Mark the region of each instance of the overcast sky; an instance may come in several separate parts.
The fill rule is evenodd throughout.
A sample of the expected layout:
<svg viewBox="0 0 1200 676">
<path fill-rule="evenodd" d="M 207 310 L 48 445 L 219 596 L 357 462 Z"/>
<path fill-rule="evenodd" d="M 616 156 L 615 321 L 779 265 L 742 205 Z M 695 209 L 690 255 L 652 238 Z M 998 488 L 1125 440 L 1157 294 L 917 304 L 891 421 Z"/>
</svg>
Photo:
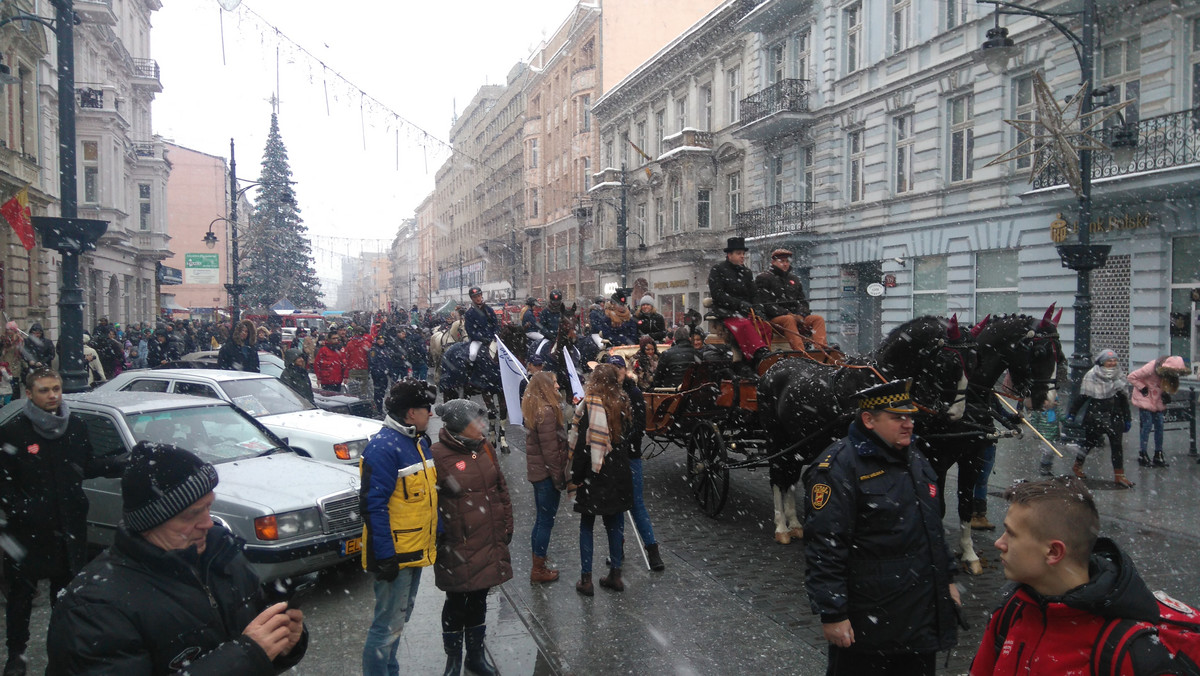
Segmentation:
<svg viewBox="0 0 1200 676">
<path fill-rule="evenodd" d="M 228 158 L 230 137 L 236 140 L 238 177 L 257 180 L 276 86 L 276 52 L 278 48 L 281 135 L 288 151 L 301 213 L 313 239 L 315 260 L 322 278 L 336 277 L 342 255 L 384 248 L 396 230 L 434 186 L 433 175 L 448 155 L 445 147 L 392 116 L 393 112 L 444 142 L 456 107 L 460 113 L 482 84 L 502 84 L 508 71 L 560 25 L 576 2 L 572 0 L 443 0 L 425 3 L 411 0 L 326 1 L 306 0 L 246 0 L 233 12 L 222 11 L 216 0 L 168 0 L 152 16 L 152 55 L 160 64 L 163 89 L 153 105 L 154 132 L 182 146 Z"/>
</svg>

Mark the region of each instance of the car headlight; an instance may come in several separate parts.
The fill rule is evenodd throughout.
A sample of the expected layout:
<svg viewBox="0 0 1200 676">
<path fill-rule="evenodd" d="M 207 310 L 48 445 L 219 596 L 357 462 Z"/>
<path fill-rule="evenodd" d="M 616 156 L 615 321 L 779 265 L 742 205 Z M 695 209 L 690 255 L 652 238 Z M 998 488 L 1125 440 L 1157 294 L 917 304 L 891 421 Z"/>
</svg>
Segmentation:
<svg viewBox="0 0 1200 676">
<path fill-rule="evenodd" d="M 255 518 L 255 531 L 257 539 L 269 541 L 288 539 L 322 531 L 322 524 L 319 510 L 315 507 L 286 513 Z"/>
<path fill-rule="evenodd" d="M 335 456 L 341 460 L 351 460 L 360 457 L 368 442 L 366 439 L 362 439 L 348 442 L 335 444 L 334 447 Z"/>
</svg>

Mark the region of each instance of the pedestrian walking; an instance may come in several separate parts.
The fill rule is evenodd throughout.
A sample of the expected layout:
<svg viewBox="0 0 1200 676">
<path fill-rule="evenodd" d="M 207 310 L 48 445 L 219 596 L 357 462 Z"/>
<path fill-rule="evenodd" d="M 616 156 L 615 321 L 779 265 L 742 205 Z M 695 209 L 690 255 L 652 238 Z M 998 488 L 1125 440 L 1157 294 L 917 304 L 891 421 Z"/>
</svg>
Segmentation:
<svg viewBox="0 0 1200 676">
<path fill-rule="evenodd" d="M 228 370 L 259 373 L 259 365 L 258 349 L 254 342 L 256 333 L 254 323 L 249 320 L 241 320 L 235 327 L 231 338 L 220 349 L 217 360 L 217 368 Z M 169 337 L 165 345 L 172 345 Z M 178 359 L 179 354 L 173 358 Z"/>
<path fill-rule="evenodd" d="M 360 510 L 363 515 L 363 568 L 376 576 L 373 588 L 375 599 L 374 616 L 363 647 L 362 670 L 363 676 L 394 676 L 399 673 L 398 649 L 402 632 L 412 613 L 423 569 L 435 562 L 438 518 L 437 477 L 426 432 L 431 416 L 431 407 L 436 399 L 436 388 L 415 380 L 403 380 L 393 385 L 385 402 L 387 412 L 382 429 L 369 440 L 360 460 Z"/>
<path fill-rule="evenodd" d="M 344 356 L 341 350 L 340 337 L 335 333 L 330 333 L 322 345 L 317 351 L 313 366 L 321 389 L 337 392 L 341 391 L 342 383 L 346 375 Z"/>
<path fill-rule="evenodd" d="M 16 558 L 6 550 L 3 557 L 3 575 L 9 586 L 6 611 L 6 640 L 8 655 L 3 676 L 19 676 L 25 673 L 25 653 L 30 637 L 30 618 L 37 585 L 40 579 L 50 579 L 51 603 L 57 603 L 59 593 L 86 562 L 88 500 L 81 484 L 86 479 L 102 476 L 118 477 L 124 467 L 124 458 L 97 457 L 90 442 L 87 423 L 72 414 L 68 402 L 62 398 L 62 378 L 57 372 L 45 368 L 28 373 L 26 383 L 28 396 L 21 411 L 0 429 L 0 436 L 9 452 L 0 453 L 0 505 L 7 517 L 6 534 L 24 549 L 24 555 Z"/>
<path fill-rule="evenodd" d="M 285 353 L 285 366 L 279 378 L 286 385 L 310 403 L 314 402 L 314 395 L 308 369 L 308 361 L 304 352 L 298 348 L 290 348 Z"/>
<path fill-rule="evenodd" d="M 82 352 L 88 377 L 88 386 L 92 387 L 107 380 L 104 369 L 102 365 L 102 359 L 99 355 L 98 351 L 92 346 L 90 334 L 82 334 Z"/>
<path fill-rule="evenodd" d="M 487 412 L 480 404 L 463 399 L 455 399 L 438 406 L 435 411 L 444 424 L 432 449 L 437 472 L 439 530 L 437 556 L 434 566 L 437 587 L 447 593 L 442 612 L 443 643 L 447 656 L 445 675 L 458 676 L 462 667 L 479 676 L 493 676 L 497 673 L 486 653 L 484 643 L 486 632 L 486 598 L 490 589 L 512 578 L 512 568 L 509 550 L 514 528 L 512 510 L 506 481 L 490 445 L 484 437 L 488 428 Z"/>
<path fill-rule="evenodd" d="M 622 576 L 624 533 L 624 513 L 633 508 L 633 486 L 627 447 L 621 441 L 625 423 L 632 417 L 631 405 L 621 386 L 618 369 L 611 364 L 603 363 L 596 366 L 587 384 L 584 400 L 577 406 L 567 444 L 572 450 L 571 482 L 576 488 L 574 511 L 581 513 L 579 538 L 581 575 L 575 590 L 586 596 L 593 596 L 592 569 L 594 542 L 593 530 L 596 516 L 602 517 L 608 539 L 610 569 L 608 575 L 598 580 L 601 586 L 618 592 L 624 590 Z"/>
<path fill-rule="evenodd" d="M 218 477 L 215 467 L 180 447 L 141 442 L 134 448 L 121 482 L 123 517 L 112 546 L 91 563 L 71 583 L 52 611 L 47 643 L 48 676 L 88 674 L 141 674 L 155 676 L 182 673 L 230 676 L 269 676 L 289 669 L 302 659 L 309 643 L 302 612 L 282 602 L 267 607 L 260 584 L 241 550 L 242 545 L 226 528 L 214 524 L 210 512 Z"/>
<path fill-rule="evenodd" d="M 526 451 L 527 477 L 533 486 L 535 509 L 535 521 L 531 534 L 532 564 L 530 577 L 532 583 L 553 582 L 559 578 L 559 571 L 547 568 L 548 547 L 562 492 L 566 488 L 568 469 L 568 453 L 565 424 L 557 380 L 552 372 L 539 371 L 531 376 L 522 399 L 521 409 L 526 433 Z"/>
<path fill-rule="evenodd" d="M 1179 390 L 1179 376 L 1189 373 L 1181 357 L 1172 355 L 1161 357 L 1144 365 L 1127 376 L 1127 380 L 1132 387 L 1132 403 L 1139 411 L 1139 425 L 1140 449 L 1138 461 L 1141 466 L 1168 467 L 1163 451 L 1163 436 L 1164 412 L 1173 395 Z M 1148 440 L 1153 430 L 1155 453 L 1152 460 L 1148 454 Z"/>
<path fill-rule="evenodd" d="M 1117 352 L 1110 349 L 1102 349 L 1097 355 L 1093 366 L 1084 376 L 1080 384 L 1079 396 L 1072 402 L 1067 420 L 1072 423 L 1077 420 L 1084 430 L 1084 440 L 1077 453 L 1073 469 L 1074 474 L 1081 479 L 1086 478 L 1083 467 L 1089 453 L 1107 438 L 1109 443 L 1115 484 L 1120 488 L 1130 488 L 1135 484 L 1126 478 L 1123 467 L 1123 435 L 1131 429 L 1131 415 L 1129 402 L 1124 390 L 1126 382 L 1120 371 Z"/>
<path fill-rule="evenodd" d="M 30 325 L 29 331 L 21 343 L 20 354 L 24 363 L 24 371 L 31 372 L 45 368 L 50 368 L 55 357 L 55 346 L 52 340 L 45 336 L 42 324 L 35 322 Z"/>
<path fill-rule="evenodd" d="M 913 416 L 918 410 L 910 398 L 911 380 L 880 384 L 856 394 L 858 412 L 846 436 L 825 450 L 804 476 L 810 503 L 805 524 L 806 587 L 813 613 L 819 616 L 828 646 L 828 675 L 934 675 L 936 652 L 955 646 L 959 593 L 952 580 L 957 568 L 944 540 L 939 507 L 937 477 L 926 458 L 913 442 Z"/>
<path fill-rule="evenodd" d="M 1009 505 L 1002 535 L 995 541 L 1005 577 L 1017 584 L 992 615 L 970 669 L 970 676 L 1033 674 L 1171 674 L 1194 673 L 1184 669 L 1182 654 L 1176 663 L 1155 629 L 1139 630 L 1121 647 L 1109 669 L 1095 669 L 1097 659 L 1103 659 L 1106 635 L 1121 636 L 1121 620 L 1159 623 L 1159 604 L 1138 573 L 1132 560 L 1111 540 L 1099 537 L 1100 521 L 1092 495 L 1080 478 L 1067 476 L 1015 484 L 1004 493 Z"/>
</svg>

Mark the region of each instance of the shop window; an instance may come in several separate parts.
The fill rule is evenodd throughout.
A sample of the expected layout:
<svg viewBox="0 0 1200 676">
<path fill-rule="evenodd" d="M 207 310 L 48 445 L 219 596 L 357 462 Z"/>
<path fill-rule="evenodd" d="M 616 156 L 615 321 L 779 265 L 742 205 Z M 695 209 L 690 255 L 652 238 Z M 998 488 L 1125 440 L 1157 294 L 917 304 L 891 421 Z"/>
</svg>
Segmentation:
<svg viewBox="0 0 1200 676">
<path fill-rule="evenodd" d="M 987 315 L 1016 314 L 1019 309 L 1018 264 L 1018 252 L 1014 250 L 979 251 L 976 255 L 975 288 L 975 317 L 980 320 Z"/>
</svg>

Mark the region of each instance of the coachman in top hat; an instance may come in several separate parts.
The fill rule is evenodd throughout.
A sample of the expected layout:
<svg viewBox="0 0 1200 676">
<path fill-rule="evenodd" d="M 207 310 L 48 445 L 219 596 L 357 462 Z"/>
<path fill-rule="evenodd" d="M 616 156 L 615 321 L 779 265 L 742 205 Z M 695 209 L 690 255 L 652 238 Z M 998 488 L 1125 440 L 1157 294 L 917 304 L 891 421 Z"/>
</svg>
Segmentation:
<svg viewBox="0 0 1200 676">
<path fill-rule="evenodd" d="M 757 318 L 758 312 L 755 305 L 757 290 L 753 274 L 745 265 L 747 250 L 744 237 L 730 237 L 725 248 L 726 260 L 712 267 L 708 279 L 709 290 L 713 303 L 712 312 L 725 326 L 733 336 L 743 354 L 757 363 L 770 352 L 771 327 L 768 323 Z"/>
</svg>

